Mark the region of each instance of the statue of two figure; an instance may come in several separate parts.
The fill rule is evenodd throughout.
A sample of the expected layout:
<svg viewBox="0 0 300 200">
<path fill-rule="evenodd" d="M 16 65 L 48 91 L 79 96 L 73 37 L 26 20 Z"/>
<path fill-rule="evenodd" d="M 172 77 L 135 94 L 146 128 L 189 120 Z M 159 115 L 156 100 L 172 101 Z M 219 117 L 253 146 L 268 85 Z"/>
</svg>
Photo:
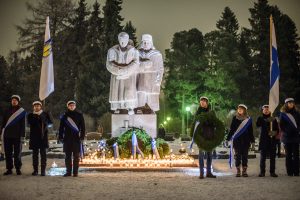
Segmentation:
<svg viewBox="0 0 300 200">
<path fill-rule="evenodd" d="M 114 46 L 108 50 L 106 66 L 111 75 L 109 100 L 112 110 L 118 113 L 122 110 L 127 110 L 129 115 L 134 114 L 134 109 L 142 110 L 149 109 L 154 112 L 159 110 L 159 101 L 160 87 L 164 70 L 163 63 L 162 54 L 156 50 L 153 44 L 153 40 L 151 35 L 147 34 L 142 35 L 142 40 L 138 50 L 135 48 L 127 33 L 121 32 L 118 36 L 119 44 Z"/>
</svg>

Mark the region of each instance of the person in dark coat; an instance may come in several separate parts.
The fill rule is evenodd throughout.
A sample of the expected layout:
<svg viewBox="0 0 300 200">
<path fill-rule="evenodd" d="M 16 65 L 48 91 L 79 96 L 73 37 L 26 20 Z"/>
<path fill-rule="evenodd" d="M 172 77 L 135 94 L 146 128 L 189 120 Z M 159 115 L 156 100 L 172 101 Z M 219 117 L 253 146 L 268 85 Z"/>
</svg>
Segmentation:
<svg viewBox="0 0 300 200">
<path fill-rule="evenodd" d="M 250 123 L 248 127 L 244 130 L 240 136 L 233 140 L 233 148 L 235 152 L 235 164 L 237 171 L 236 177 L 240 177 L 241 175 L 241 164 L 242 166 L 242 176 L 244 177 L 248 177 L 247 171 L 248 163 L 248 153 L 251 143 L 254 143 L 255 141 L 253 133 L 252 121 L 248 122 Z M 247 108 L 248 107 L 243 104 L 238 105 L 238 106 L 236 115 L 233 118 L 231 124 L 229 133 L 227 137 L 227 141 L 230 141 L 242 122 L 247 119 L 250 119 L 247 113 Z"/>
<path fill-rule="evenodd" d="M 281 139 L 284 145 L 285 150 L 286 154 L 286 168 L 288 176 L 299 176 L 299 157 L 300 127 L 300 115 L 295 106 L 295 103 L 293 98 L 287 98 L 284 105 L 281 109 L 280 120 L 280 127 L 282 132 L 282 136 Z"/>
<path fill-rule="evenodd" d="M 199 149 L 199 162 L 200 174 L 199 178 L 202 179 L 204 178 L 204 158 L 206 153 L 206 160 L 207 158 L 206 167 L 206 171 L 207 169 L 206 176 L 208 178 L 216 178 L 216 176 L 211 172 L 212 160 L 212 152 L 206 152 L 201 149 Z M 203 96 L 201 97 L 200 98 L 199 107 L 195 115 L 195 116 L 200 114 L 204 112 L 212 112 L 209 108 L 209 100 L 207 97 Z M 202 123 L 206 123 L 204 122 L 199 122 Z M 204 133 L 205 135 L 205 132 Z"/>
<path fill-rule="evenodd" d="M 2 146 L 4 141 L 4 146 L 6 162 L 6 167 L 7 171 L 2 175 L 11 175 L 13 167 L 15 166 L 17 175 L 21 175 L 21 168 L 22 164 L 21 159 L 22 143 L 25 137 L 25 119 L 26 113 L 24 109 L 20 105 L 21 98 L 17 95 L 12 95 L 11 100 L 11 105 L 8 110 L 4 112 L 1 128 L 2 139 Z"/>
<path fill-rule="evenodd" d="M 46 152 L 48 147 L 49 149 L 48 136 L 48 125 L 52 125 L 52 121 L 48 113 L 47 113 L 42 110 L 42 104 L 40 101 L 37 101 L 33 102 L 33 112 L 29 114 L 28 113 L 27 120 L 30 127 L 30 134 L 29 147 L 32 151 L 33 170 L 34 170 L 32 174 L 34 176 L 38 175 L 39 155 L 40 152 L 41 160 L 41 176 L 45 176 L 46 164 L 47 159 L 46 156 Z"/>
<path fill-rule="evenodd" d="M 271 114 L 269 110 L 269 106 L 265 104 L 262 108 L 262 116 L 259 116 L 257 120 L 256 125 L 260 130 L 259 151 L 260 149 L 260 172 L 259 177 L 265 177 L 266 159 L 267 155 L 269 155 L 270 159 L 270 175 L 273 177 L 277 177 L 279 176 L 275 173 L 275 169 L 276 147 L 277 141 L 276 137 L 279 133 L 279 130 L 277 120 L 273 117 L 271 117 Z M 270 129 L 271 123 L 272 125 L 272 132 Z"/>
<path fill-rule="evenodd" d="M 166 134 L 165 128 L 164 128 L 163 124 L 160 124 L 160 126 L 158 130 L 158 133 L 157 138 L 161 138 L 164 139 Z"/>
<path fill-rule="evenodd" d="M 63 147 L 65 154 L 66 175 L 65 173 L 63 177 L 71 176 L 72 172 L 72 165 L 73 167 L 73 176 L 76 177 L 78 176 L 79 162 L 79 158 L 82 145 L 82 141 L 84 140 L 85 134 L 85 124 L 83 114 L 77 111 L 76 108 L 76 102 L 74 101 L 69 101 L 68 100 L 67 105 L 68 110 L 62 116 L 60 121 L 59 136 L 59 140 L 63 142 Z M 73 165 L 72 162 L 72 153 L 73 155 Z"/>
</svg>

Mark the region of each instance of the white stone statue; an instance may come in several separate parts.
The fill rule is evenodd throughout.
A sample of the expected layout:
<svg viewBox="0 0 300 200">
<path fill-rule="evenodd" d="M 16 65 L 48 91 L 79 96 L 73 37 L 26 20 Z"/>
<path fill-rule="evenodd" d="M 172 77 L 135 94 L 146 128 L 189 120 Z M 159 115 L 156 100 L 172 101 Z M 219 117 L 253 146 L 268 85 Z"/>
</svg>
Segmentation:
<svg viewBox="0 0 300 200">
<path fill-rule="evenodd" d="M 128 44 L 129 39 L 129 35 L 125 32 L 121 32 L 118 36 L 119 44 L 114 46 L 108 50 L 106 66 L 108 70 L 111 74 L 110 88 L 109 101 L 111 105 L 111 110 L 117 111 L 119 109 L 127 109 L 129 115 L 134 114 L 133 109 L 137 107 L 137 101 L 136 78 L 136 73 L 139 67 L 139 55 L 137 50 L 132 46 Z"/>
<path fill-rule="evenodd" d="M 155 48 L 153 44 L 152 36 L 148 34 L 143 34 L 141 44 L 139 49 L 140 63 L 137 79 L 138 104 L 139 107 L 143 107 L 146 103 L 154 111 L 159 111 L 159 101 L 160 87 L 162 80 L 164 70 L 162 54 L 157 50 Z"/>
</svg>

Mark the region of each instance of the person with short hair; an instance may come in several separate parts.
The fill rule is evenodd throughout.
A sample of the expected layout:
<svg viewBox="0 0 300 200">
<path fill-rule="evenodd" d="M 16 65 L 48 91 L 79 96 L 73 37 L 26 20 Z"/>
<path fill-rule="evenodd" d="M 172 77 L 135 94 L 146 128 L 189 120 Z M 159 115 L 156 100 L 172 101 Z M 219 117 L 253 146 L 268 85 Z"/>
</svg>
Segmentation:
<svg viewBox="0 0 300 200">
<path fill-rule="evenodd" d="M 204 152 L 200 147 L 199 150 L 199 162 L 200 174 L 199 179 L 203 179 L 204 177 L 204 158 L 206 153 L 206 160 L 207 158 L 206 167 L 206 177 L 209 178 L 216 178 L 216 176 L 211 172 L 212 164 L 212 152 L 210 151 Z M 204 112 L 205 113 L 212 112 L 209 107 L 209 101 L 208 97 L 202 96 L 199 100 L 199 107 L 195 115 L 195 116 L 200 114 Z M 203 134 L 209 134 L 204 130 L 209 130 L 209 128 L 214 128 L 205 126 L 207 128 L 205 129 L 203 127 Z M 200 124 L 204 125 L 206 122 L 201 121 Z"/>
<path fill-rule="evenodd" d="M 270 159 L 270 176 L 273 177 L 278 177 L 278 176 L 275 172 L 276 145 L 277 143 L 276 137 L 279 133 L 279 130 L 277 121 L 273 116 L 272 118 L 271 113 L 269 110 L 269 105 L 266 105 L 262 106 L 262 116 L 259 116 L 257 120 L 256 125 L 260 130 L 259 146 L 260 154 L 260 170 L 259 177 L 265 177 L 266 159 L 267 155 L 269 155 Z M 272 126 L 272 132 L 271 129 L 271 124 Z"/>
<path fill-rule="evenodd" d="M 83 152 L 82 146 L 82 142 L 85 137 L 85 124 L 83 114 L 76 110 L 76 101 L 67 101 L 67 111 L 62 115 L 60 120 L 59 135 L 59 140 L 63 142 L 63 147 L 65 154 L 65 158 L 66 172 L 63 177 L 67 177 L 72 175 L 72 165 L 73 167 L 73 176 L 76 177 L 78 176 L 79 162 L 80 152 Z M 73 157 L 73 163 L 72 160 L 72 155 Z"/>
<path fill-rule="evenodd" d="M 19 95 L 11 95 L 11 104 L 7 111 L 4 112 L 1 129 L 2 141 L 2 146 L 4 146 L 5 155 L 6 161 L 6 167 L 7 171 L 2 175 L 11 175 L 13 167 L 15 167 L 17 175 L 21 175 L 21 168 L 22 164 L 21 159 L 22 143 L 25 137 L 25 121 L 26 113 L 24 109 L 20 105 L 21 99 Z"/>
<path fill-rule="evenodd" d="M 27 120 L 30 127 L 29 147 L 32 151 L 32 155 L 33 171 L 32 175 L 37 177 L 38 173 L 39 159 L 39 153 L 41 157 L 41 176 L 45 176 L 46 174 L 45 169 L 46 171 L 47 160 L 46 156 L 47 148 L 49 148 L 48 135 L 48 126 L 52 124 L 53 123 L 48 113 L 42 110 L 42 103 L 39 101 L 34 101 L 32 104 L 33 108 L 33 112 L 29 113 L 27 117 Z"/>
</svg>

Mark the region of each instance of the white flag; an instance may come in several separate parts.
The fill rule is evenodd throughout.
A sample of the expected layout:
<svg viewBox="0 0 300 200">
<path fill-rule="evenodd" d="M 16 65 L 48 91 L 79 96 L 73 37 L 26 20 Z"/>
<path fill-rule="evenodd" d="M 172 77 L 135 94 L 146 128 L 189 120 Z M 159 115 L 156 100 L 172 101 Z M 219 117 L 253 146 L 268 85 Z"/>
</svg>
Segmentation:
<svg viewBox="0 0 300 200">
<path fill-rule="evenodd" d="M 279 78 L 280 74 L 278 57 L 277 46 L 276 40 L 275 29 L 272 17 L 271 15 L 270 20 L 270 67 L 270 84 L 269 103 L 269 109 L 271 113 L 273 113 L 279 103 Z"/>
<path fill-rule="evenodd" d="M 50 95 L 54 90 L 54 82 L 53 63 L 52 44 L 52 40 L 50 36 L 49 19 L 49 17 L 47 17 L 46 22 L 45 37 L 44 41 L 43 54 L 42 64 L 40 80 L 39 97 L 41 101 L 42 101 Z"/>
</svg>

